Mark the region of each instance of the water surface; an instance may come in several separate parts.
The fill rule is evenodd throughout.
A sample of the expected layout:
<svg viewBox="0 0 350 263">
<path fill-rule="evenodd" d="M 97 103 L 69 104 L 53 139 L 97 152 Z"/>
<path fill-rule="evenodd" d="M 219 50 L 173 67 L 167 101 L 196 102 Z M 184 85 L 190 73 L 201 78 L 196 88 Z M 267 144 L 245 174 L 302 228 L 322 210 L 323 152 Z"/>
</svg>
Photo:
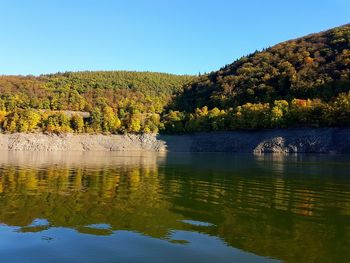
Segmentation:
<svg viewBox="0 0 350 263">
<path fill-rule="evenodd" d="M 309 155 L 284 156 L 278 155 L 187 154 L 159 155 L 155 154 L 75 153 L 13 153 L 3 152 L 0 156 L 0 262 L 36 262 L 216 262 L 350 262 L 350 157 L 345 156 Z"/>
</svg>

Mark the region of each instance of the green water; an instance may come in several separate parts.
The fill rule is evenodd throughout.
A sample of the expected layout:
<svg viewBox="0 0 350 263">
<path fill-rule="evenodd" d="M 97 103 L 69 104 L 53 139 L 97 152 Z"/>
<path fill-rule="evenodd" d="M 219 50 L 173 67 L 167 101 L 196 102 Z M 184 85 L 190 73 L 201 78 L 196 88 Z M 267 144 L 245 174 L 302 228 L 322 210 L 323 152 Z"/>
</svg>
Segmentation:
<svg viewBox="0 0 350 263">
<path fill-rule="evenodd" d="M 219 154 L 176 154 L 172 155 L 99 153 L 91 154 L 64 154 L 2 153 L 0 159 L 0 259 L 1 263 L 80 262 L 246 262 L 350 262 L 350 157 L 344 156 L 309 155 L 287 156 L 263 156 Z"/>
</svg>

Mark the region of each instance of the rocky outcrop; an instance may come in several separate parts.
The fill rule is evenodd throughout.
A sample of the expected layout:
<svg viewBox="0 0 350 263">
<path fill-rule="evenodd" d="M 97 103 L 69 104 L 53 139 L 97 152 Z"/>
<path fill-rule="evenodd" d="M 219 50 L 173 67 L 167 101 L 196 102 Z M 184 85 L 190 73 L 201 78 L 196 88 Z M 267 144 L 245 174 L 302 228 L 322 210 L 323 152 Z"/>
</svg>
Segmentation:
<svg viewBox="0 0 350 263">
<path fill-rule="evenodd" d="M 239 132 L 223 132 L 201 133 L 186 135 L 92 135 L 85 134 L 81 135 L 66 134 L 62 135 L 46 134 L 24 134 L 20 133 L 14 134 L 4 134 L 0 135 L 0 150 L 19 151 L 153 151 L 162 152 L 166 151 L 175 152 L 227 152 L 250 153 L 350 153 L 350 128 L 301 128 L 299 129 L 282 129 Z"/>
<path fill-rule="evenodd" d="M 165 141 L 169 151 L 209 152 L 226 152 L 249 153 L 350 153 L 350 128 L 319 128 L 315 129 L 309 128 L 302 128 L 298 129 L 281 129 L 238 132 L 227 132 L 201 133 L 192 135 L 160 137 L 163 141 Z M 177 142 L 185 146 L 178 147 Z"/>
</svg>

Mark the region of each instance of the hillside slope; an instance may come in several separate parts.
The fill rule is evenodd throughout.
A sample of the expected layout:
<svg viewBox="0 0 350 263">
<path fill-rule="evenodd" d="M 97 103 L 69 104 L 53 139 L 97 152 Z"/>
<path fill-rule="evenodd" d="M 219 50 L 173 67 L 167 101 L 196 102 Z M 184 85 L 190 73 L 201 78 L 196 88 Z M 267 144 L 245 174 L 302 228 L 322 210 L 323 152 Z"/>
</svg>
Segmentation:
<svg viewBox="0 0 350 263">
<path fill-rule="evenodd" d="M 192 111 L 196 108 L 203 106 L 225 108 L 241 105 L 248 102 L 272 102 L 277 99 L 308 98 L 321 98 L 325 100 L 329 100 L 341 92 L 347 92 L 350 88 L 350 24 L 344 26 L 282 43 L 262 51 L 243 57 L 235 62 L 207 75 L 202 76 L 186 88 L 184 92 L 178 99 L 176 107 L 181 110 Z"/>
<path fill-rule="evenodd" d="M 221 130 L 250 129 L 308 126 L 318 127 L 323 126 L 350 126 L 350 24 L 334 29 L 285 42 L 242 58 L 224 67 L 217 71 L 200 77 L 184 88 L 183 92 L 177 96 L 176 100 L 168 108 L 169 112 L 164 119 L 166 130 L 170 132 L 191 132 Z"/>
<path fill-rule="evenodd" d="M 0 76 L 0 131 L 5 131 L 10 133 L 40 131 L 60 133 L 65 132 L 88 133 L 183 133 L 232 130 L 301 127 L 350 126 L 350 24 L 323 32 L 288 41 L 242 58 L 218 71 L 198 77 L 190 76 L 179 76 L 161 73 L 116 71 L 70 72 L 38 76 Z"/>
<path fill-rule="evenodd" d="M 112 71 L 87 71 L 85 72 L 71 72 L 43 75 L 38 77 L 30 76 L 0 76 L 0 101 L 7 108 L 35 108 L 58 110 L 88 110 L 100 104 L 108 104 L 109 106 L 118 107 L 116 103 L 123 104 L 126 100 L 130 100 L 136 103 L 138 101 L 146 106 L 150 106 L 149 98 L 162 100 L 158 102 L 163 105 L 168 102 L 173 93 L 182 90 L 183 85 L 194 78 L 191 76 L 180 76 L 162 73 L 144 72 Z"/>
<path fill-rule="evenodd" d="M 87 72 L 69 72 L 38 76 L 0 76 L 0 129 L 10 132 L 24 132 L 38 130 L 53 132 L 65 132 L 69 131 L 84 132 L 157 132 L 160 125 L 160 115 L 167 104 L 171 101 L 173 94 L 182 90 L 183 86 L 194 78 L 193 76 L 179 76 L 170 74 L 146 72 L 110 71 L 99 71 Z M 76 117 L 67 116 L 63 113 L 69 111 L 77 111 Z M 90 114 L 91 118 L 81 118 Z M 84 111 L 89 114 L 79 114 Z"/>
</svg>

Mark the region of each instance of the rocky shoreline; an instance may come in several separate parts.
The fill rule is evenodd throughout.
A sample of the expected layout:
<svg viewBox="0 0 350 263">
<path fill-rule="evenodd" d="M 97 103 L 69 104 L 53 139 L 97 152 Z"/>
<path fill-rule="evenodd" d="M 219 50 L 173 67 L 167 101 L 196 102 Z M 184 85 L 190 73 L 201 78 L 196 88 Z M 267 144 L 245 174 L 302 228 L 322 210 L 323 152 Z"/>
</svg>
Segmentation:
<svg viewBox="0 0 350 263">
<path fill-rule="evenodd" d="M 61 134 L 61 135 L 37 133 L 27 134 L 23 133 L 5 134 L 0 134 L 0 150 L 5 151 L 113 151 L 131 151 L 182 152 L 220 152 L 265 153 L 331 153 L 346 154 L 350 153 L 350 128 L 300 128 L 296 129 L 281 129 L 252 131 L 220 132 L 202 133 L 183 135 L 151 135 L 147 134 L 139 135 L 117 135 Z"/>
</svg>

